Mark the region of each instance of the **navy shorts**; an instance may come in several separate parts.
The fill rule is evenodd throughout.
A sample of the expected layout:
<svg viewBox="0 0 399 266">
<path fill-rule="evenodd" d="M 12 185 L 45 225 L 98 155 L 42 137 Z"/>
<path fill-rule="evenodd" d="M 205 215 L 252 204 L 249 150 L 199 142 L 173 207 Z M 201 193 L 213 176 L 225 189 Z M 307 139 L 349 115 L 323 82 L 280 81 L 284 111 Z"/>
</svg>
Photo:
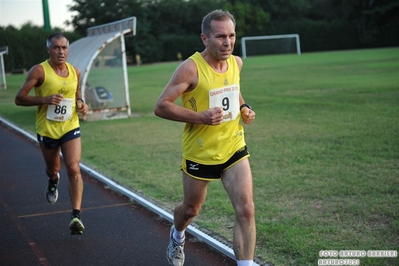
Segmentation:
<svg viewBox="0 0 399 266">
<path fill-rule="evenodd" d="M 54 139 L 47 137 L 42 136 L 38 134 L 37 135 L 37 139 L 38 141 L 43 143 L 45 148 L 48 149 L 52 149 L 57 147 L 71 140 L 81 137 L 81 134 L 79 126 L 78 128 L 72 130 L 63 135 L 60 139 Z"/>
<path fill-rule="evenodd" d="M 231 158 L 226 162 L 222 164 L 212 165 L 206 165 L 197 163 L 183 158 L 181 170 L 190 176 L 197 179 L 204 180 L 216 180 L 222 178 L 223 171 L 228 169 L 243 159 L 249 157 L 250 155 L 248 151 L 246 145 L 244 147 L 235 152 Z"/>
</svg>

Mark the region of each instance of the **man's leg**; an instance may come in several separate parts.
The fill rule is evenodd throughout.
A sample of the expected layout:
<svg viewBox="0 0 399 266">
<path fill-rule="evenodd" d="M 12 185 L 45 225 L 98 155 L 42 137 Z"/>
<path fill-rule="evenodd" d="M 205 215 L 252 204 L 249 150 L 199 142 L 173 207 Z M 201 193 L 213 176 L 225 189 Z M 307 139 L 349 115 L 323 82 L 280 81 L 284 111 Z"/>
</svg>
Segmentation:
<svg viewBox="0 0 399 266">
<path fill-rule="evenodd" d="M 236 221 L 233 239 L 233 247 L 235 254 L 237 260 L 253 260 L 254 256 L 256 240 L 255 209 L 253 199 L 253 192 L 252 175 L 248 159 L 247 157 L 224 172 L 222 180 L 224 186 L 229 195 L 229 196 L 234 208 L 236 217 Z"/>
<path fill-rule="evenodd" d="M 69 180 L 69 190 L 70 198 L 72 206 L 72 209 L 79 210 L 81 209 L 83 190 L 84 187 L 79 164 L 81 159 L 81 138 L 77 138 L 70 140 L 61 145 L 61 149 L 65 163 L 68 176 Z"/>
<path fill-rule="evenodd" d="M 69 178 L 69 189 L 70 197 L 72 208 L 71 220 L 69 226 L 71 234 L 82 234 L 85 228 L 81 220 L 80 215 L 81 206 L 82 202 L 83 188 L 83 182 L 81 174 L 79 165 L 81 157 L 81 138 L 76 138 L 66 142 L 61 145 L 61 148 L 66 166 L 67 173 Z"/>
<path fill-rule="evenodd" d="M 178 266 L 184 265 L 185 257 L 184 251 L 185 231 L 187 227 L 195 216 L 197 216 L 206 196 L 209 182 L 197 180 L 189 176 L 183 172 L 183 181 L 184 197 L 183 202 L 176 207 L 174 211 L 174 224 L 170 232 L 170 240 L 166 251 L 166 255 L 169 265 Z"/>
<path fill-rule="evenodd" d="M 60 149 L 61 148 L 57 147 L 50 149 L 46 149 L 43 143 L 43 142 L 40 141 L 39 143 L 41 150 L 46 166 L 46 175 L 52 180 L 54 180 L 58 178 L 58 173 L 60 169 Z"/>
<path fill-rule="evenodd" d="M 49 179 L 47 185 L 45 189 L 45 197 L 49 203 L 54 204 L 58 199 L 58 193 L 59 175 L 58 173 L 60 169 L 60 153 L 59 155 L 60 147 L 55 147 L 51 149 L 46 148 L 43 141 L 39 141 L 43 157 L 45 161 L 46 167 L 45 172 Z"/>
<path fill-rule="evenodd" d="M 183 172 L 183 185 L 184 197 L 183 202 L 178 205 L 177 206 L 174 211 L 174 223 L 176 230 L 181 231 L 185 230 L 195 216 L 197 216 L 206 197 L 209 181 L 203 181 L 195 179 L 189 176 Z"/>
</svg>

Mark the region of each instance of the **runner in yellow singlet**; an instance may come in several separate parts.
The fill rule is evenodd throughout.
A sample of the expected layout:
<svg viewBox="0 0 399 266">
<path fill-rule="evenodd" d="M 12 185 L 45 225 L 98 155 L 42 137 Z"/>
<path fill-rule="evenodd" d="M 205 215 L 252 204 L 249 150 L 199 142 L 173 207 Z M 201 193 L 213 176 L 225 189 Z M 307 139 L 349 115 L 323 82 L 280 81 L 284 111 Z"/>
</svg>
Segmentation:
<svg viewBox="0 0 399 266">
<path fill-rule="evenodd" d="M 238 266 L 248 266 L 253 264 L 256 239 L 255 210 L 253 199 L 252 173 L 248 159 L 249 155 L 244 138 L 244 131 L 240 121 L 247 124 L 251 124 L 256 116 L 250 105 L 245 103 L 240 90 L 240 71 L 243 64 L 241 58 L 232 54 L 236 38 L 234 17 L 228 11 L 216 10 L 206 15 L 203 20 L 201 38 L 205 46 L 205 50 L 194 54 L 182 63 L 175 71 L 155 105 L 154 113 L 162 118 L 186 123 L 183 134 L 182 147 L 182 163 L 181 167 L 183 178 L 184 200 L 174 209 L 174 222 L 170 232 L 170 241 L 165 254 L 170 265 L 183 266 L 185 258 L 184 251 L 185 230 L 195 216 L 197 216 L 206 197 L 208 185 L 211 180 L 221 179 L 230 199 L 235 211 L 236 220 L 233 239 L 233 248 Z M 174 103 L 181 95 L 183 107 Z"/>
<path fill-rule="evenodd" d="M 37 106 L 36 119 L 36 126 L 37 136 L 46 166 L 46 173 L 48 177 L 48 182 L 45 191 L 46 200 L 50 203 L 55 203 L 58 198 L 58 185 L 60 178 L 59 172 L 60 168 L 60 150 L 63 155 L 69 180 L 69 192 L 72 208 L 71 218 L 69 228 L 72 234 L 81 234 L 85 228 L 80 217 L 83 191 L 83 182 L 80 170 L 81 150 L 81 143 L 78 113 L 87 114 L 88 108 L 81 97 L 79 81 L 80 77 L 80 70 L 66 62 L 68 56 L 69 40 L 61 33 L 54 33 L 46 39 L 46 48 L 49 55 L 49 59 L 32 67 L 29 72 L 25 81 L 16 95 L 15 104 L 22 106 Z M 28 95 L 33 87 L 35 91 L 35 96 Z"/>
</svg>

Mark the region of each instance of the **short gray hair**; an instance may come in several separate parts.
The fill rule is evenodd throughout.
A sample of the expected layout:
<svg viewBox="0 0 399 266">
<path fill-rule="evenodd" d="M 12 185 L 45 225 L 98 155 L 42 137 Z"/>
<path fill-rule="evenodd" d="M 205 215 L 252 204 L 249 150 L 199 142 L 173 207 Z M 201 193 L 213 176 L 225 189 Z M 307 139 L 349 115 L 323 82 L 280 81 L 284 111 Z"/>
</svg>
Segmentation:
<svg viewBox="0 0 399 266">
<path fill-rule="evenodd" d="M 67 44 L 69 47 L 69 41 L 67 37 L 62 33 L 60 32 L 56 32 L 58 33 L 54 33 L 48 36 L 46 40 L 46 47 L 50 48 L 53 43 L 53 39 L 55 38 L 56 39 L 60 39 L 65 38 L 67 40 Z"/>
<path fill-rule="evenodd" d="M 201 28 L 202 33 L 206 35 L 208 37 L 212 30 L 211 25 L 211 21 L 213 20 L 222 21 L 228 19 L 230 19 L 234 24 L 235 27 L 236 25 L 236 23 L 233 15 L 228 11 L 224 11 L 219 9 L 220 10 L 215 10 L 209 13 L 204 17 L 202 21 Z"/>
</svg>

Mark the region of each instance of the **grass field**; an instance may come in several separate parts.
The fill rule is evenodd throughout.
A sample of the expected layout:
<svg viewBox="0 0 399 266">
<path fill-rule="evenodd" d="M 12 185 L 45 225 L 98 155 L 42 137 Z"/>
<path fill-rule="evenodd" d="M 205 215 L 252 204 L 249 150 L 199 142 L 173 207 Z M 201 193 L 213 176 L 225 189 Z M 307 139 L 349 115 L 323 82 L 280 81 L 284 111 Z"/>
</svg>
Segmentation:
<svg viewBox="0 0 399 266">
<path fill-rule="evenodd" d="M 251 155 L 250 160 L 253 172 L 258 237 L 256 255 L 260 260 L 278 265 L 317 265 L 321 250 L 399 250 L 399 48 L 363 50 L 257 57 L 245 59 L 241 79 L 241 90 L 246 101 L 252 105 L 257 114 L 254 124 L 245 127 L 247 144 Z M 182 198 L 180 163 L 180 142 L 183 124 L 160 119 L 153 115 L 154 104 L 178 63 L 166 63 L 129 68 L 131 108 L 139 117 L 110 121 L 82 122 L 83 162 L 109 177 L 157 202 L 162 206 L 171 210 Z M 233 210 L 220 182 L 213 182 L 210 187 L 207 200 L 195 223 L 208 230 L 231 242 L 234 215 Z M 35 108 L 16 107 L 13 101 L 16 92 L 24 79 L 23 75 L 7 76 L 7 90 L 0 91 L 0 116 L 34 134 Z M 359 259 L 360 265 L 399 265 L 398 258 L 349 257 Z"/>
</svg>

